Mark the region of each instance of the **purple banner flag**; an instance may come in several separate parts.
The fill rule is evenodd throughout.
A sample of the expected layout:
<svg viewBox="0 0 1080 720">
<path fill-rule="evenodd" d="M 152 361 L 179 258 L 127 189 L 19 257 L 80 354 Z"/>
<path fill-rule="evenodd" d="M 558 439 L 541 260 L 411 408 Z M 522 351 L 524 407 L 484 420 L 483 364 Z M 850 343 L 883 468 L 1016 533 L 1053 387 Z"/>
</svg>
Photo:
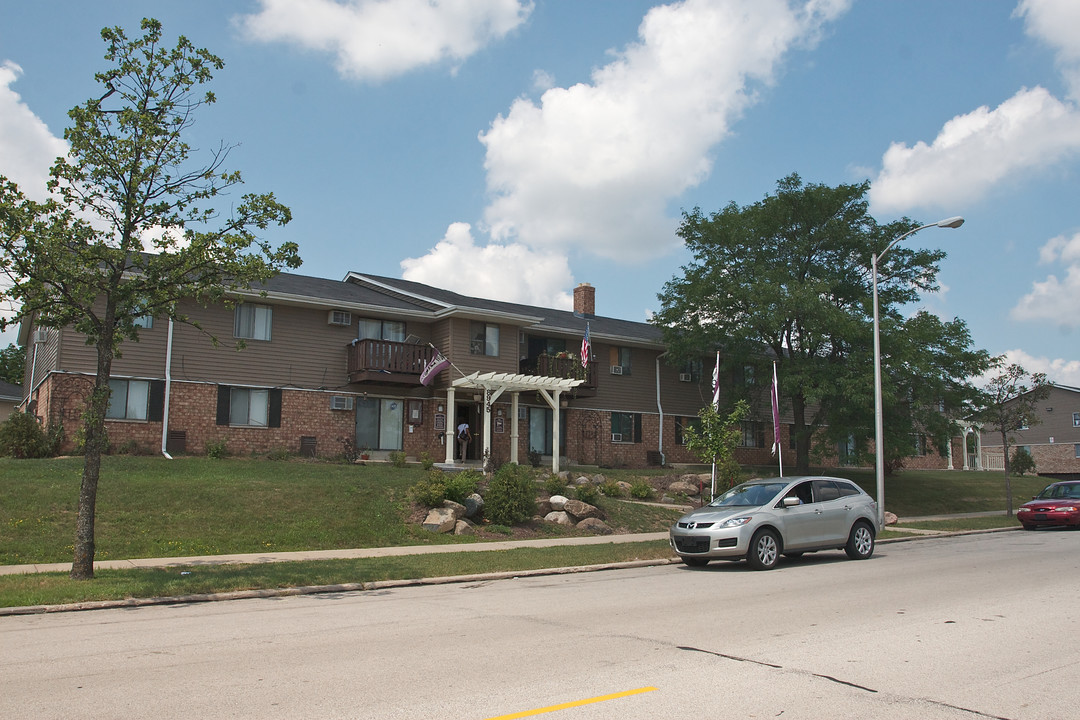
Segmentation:
<svg viewBox="0 0 1080 720">
<path fill-rule="evenodd" d="M 421 384 L 425 386 L 429 385 L 440 372 L 450 366 L 450 361 L 443 356 L 441 352 L 437 351 L 435 355 L 429 363 L 424 368 L 421 374 L 420 379 Z"/>
</svg>

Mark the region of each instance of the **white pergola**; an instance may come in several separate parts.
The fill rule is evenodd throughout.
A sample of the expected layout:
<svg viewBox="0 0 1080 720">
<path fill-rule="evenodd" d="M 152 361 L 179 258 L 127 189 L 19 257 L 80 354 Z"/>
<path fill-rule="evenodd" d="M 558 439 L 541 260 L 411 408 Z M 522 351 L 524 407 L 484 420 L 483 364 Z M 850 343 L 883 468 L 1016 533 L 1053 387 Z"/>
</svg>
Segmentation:
<svg viewBox="0 0 1080 720">
<path fill-rule="evenodd" d="M 491 372 L 475 372 L 453 381 L 447 392 L 446 464 L 453 464 L 454 459 L 456 418 L 455 395 L 456 390 L 479 390 L 483 392 L 483 456 L 490 452 L 492 437 L 492 404 L 505 392 L 511 393 L 510 424 L 511 428 L 510 449 L 510 462 L 519 462 L 518 444 L 519 434 L 518 401 L 520 392 L 537 392 L 553 410 L 553 442 L 552 473 L 559 473 L 560 420 L 559 415 L 561 393 L 571 390 L 584 382 L 580 379 L 574 379 Z"/>
</svg>

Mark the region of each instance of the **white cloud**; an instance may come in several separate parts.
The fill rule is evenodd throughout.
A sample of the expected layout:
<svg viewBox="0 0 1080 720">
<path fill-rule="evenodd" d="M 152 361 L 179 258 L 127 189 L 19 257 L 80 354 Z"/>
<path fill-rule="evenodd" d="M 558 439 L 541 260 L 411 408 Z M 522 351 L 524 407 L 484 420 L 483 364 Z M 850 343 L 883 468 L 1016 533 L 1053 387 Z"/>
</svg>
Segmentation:
<svg viewBox="0 0 1080 720">
<path fill-rule="evenodd" d="M 294 43 L 305 48 L 335 54 L 337 70 L 345 76 L 360 80 L 379 81 L 422 67 L 448 61 L 459 63 L 488 44 L 506 35 L 524 22 L 534 8 L 531 0 L 312 0 L 259 0 L 262 8 L 257 14 L 240 17 L 240 25 L 252 39 L 265 42 L 282 41 Z"/>
<path fill-rule="evenodd" d="M 14 62 L 4 61 L 0 66 L 0 172 L 19 185 L 23 193 L 29 197 L 40 201 L 47 197 L 46 184 L 49 178 L 49 170 L 56 158 L 67 154 L 67 145 L 64 140 L 53 135 L 43 121 L 34 114 L 11 87 L 22 73 L 22 69 Z"/>
<path fill-rule="evenodd" d="M 824 24 L 847 9 L 850 0 L 828 0 L 794 4 L 787 0 L 690 0 L 651 9 L 639 27 L 639 41 L 616 54 L 613 62 L 594 71 L 590 83 L 546 90 L 538 104 L 524 97 L 514 102 L 506 115 L 497 117 L 480 139 L 486 147 L 487 185 L 493 197 L 484 219 L 496 241 L 512 239 L 533 247 L 566 247 L 573 244 L 603 257 L 631 260 L 653 256 L 674 246 L 677 220 L 667 215 L 667 203 L 709 176 L 711 169 L 710 149 L 729 133 L 731 125 L 756 98 L 755 84 L 770 84 L 783 55 L 792 47 L 814 45 Z"/>
<path fill-rule="evenodd" d="M 1013 14 L 1024 17 L 1026 34 L 1043 42 L 1054 50 L 1059 68 L 1070 89 L 1070 94 L 1073 99 L 1080 99 L 1080 11 L 1080 4 L 1073 0 L 1021 0 Z"/>
<path fill-rule="evenodd" d="M 1040 170 L 1080 153 L 1080 108 L 1058 100 L 1042 87 L 1022 90 L 993 110 L 984 106 L 948 121 L 930 146 L 920 141 L 911 148 L 902 143 L 893 143 L 884 155 L 882 170 L 872 185 L 870 197 L 875 212 L 900 212 L 916 207 L 954 208 L 982 197 L 995 185 L 1020 173 Z"/>
<path fill-rule="evenodd" d="M 1080 387 L 1080 360 L 1067 360 L 1033 356 L 1020 349 L 1012 349 L 1004 353 L 1007 364 L 1017 364 L 1021 366 L 1029 373 L 1041 372 L 1046 374 L 1048 380 L 1056 384 Z M 994 376 L 997 372 L 991 371 L 986 379 Z"/>
<path fill-rule="evenodd" d="M 1031 291 L 1021 299 L 1011 312 L 1012 318 L 1019 321 L 1047 322 L 1067 331 L 1080 328 L 1080 317 L 1075 310 L 1080 304 L 1080 232 L 1070 238 L 1059 236 L 1048 241 L 1039 251 L 1040 264 L 1062 264 L 1064 274 L 1061 279 L 1055 274 L 1048 275 L 1045 280 L 1034 282 Z"/>
<path fill-rule="evenodd" d="M 563 289 L 573 281 L 566 257 L 558 254 L 534 251 L 520 244 L 489 244 L 482 247 L 475 244 L 470 225 L 466 223 L 452 223 L 443 239 L 425 257 L 404 259 L 401 263 L 404 279 L 427 284 L 467 295 L 554 308 L 573 309 L 572 294 Z"/>
</svg>

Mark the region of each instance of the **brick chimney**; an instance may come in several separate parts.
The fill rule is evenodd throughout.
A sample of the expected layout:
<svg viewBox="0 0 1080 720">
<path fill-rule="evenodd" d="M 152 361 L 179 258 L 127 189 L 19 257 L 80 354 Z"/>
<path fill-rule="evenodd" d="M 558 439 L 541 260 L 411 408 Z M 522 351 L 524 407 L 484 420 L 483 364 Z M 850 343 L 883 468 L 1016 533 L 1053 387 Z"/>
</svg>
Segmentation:
<svg viewBox="0 0 1080 720">
<path fill-rule="evenodd" d="M 595 288 L 588 283 L 580 283 L 574 290 L 574 314 L 581 316 L 590 316 L 595 315 Z"/>
</svg>

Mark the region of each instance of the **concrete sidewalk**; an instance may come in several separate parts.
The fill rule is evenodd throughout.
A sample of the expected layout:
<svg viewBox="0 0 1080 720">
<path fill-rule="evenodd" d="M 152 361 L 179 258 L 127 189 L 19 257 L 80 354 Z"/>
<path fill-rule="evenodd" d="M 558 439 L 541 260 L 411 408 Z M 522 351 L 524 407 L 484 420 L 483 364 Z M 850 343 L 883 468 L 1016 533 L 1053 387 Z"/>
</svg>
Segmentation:
<svg viewBox="0 0 1080 720">
<path fill-rule="evenodd" d="M 184 566 L 211 566 L 233 564 L 249 564 L 316 560 L 368 558 L 447 553 L 501 551 L 527 547 L 552 547 L 572 545 L 590 545 L 641 542 L 668 539 L 668 532 L 538 539 L 532 540 L 482 542 L 475 543 L 306 551 L 203 556 L 95 561 L 95 570 L 153 568 Z M 35 564 L 0 566 L 0 575 L 25 574 L 51 572 L 71 572 L 71 562 L 61 563 Z"/>
</svg>

